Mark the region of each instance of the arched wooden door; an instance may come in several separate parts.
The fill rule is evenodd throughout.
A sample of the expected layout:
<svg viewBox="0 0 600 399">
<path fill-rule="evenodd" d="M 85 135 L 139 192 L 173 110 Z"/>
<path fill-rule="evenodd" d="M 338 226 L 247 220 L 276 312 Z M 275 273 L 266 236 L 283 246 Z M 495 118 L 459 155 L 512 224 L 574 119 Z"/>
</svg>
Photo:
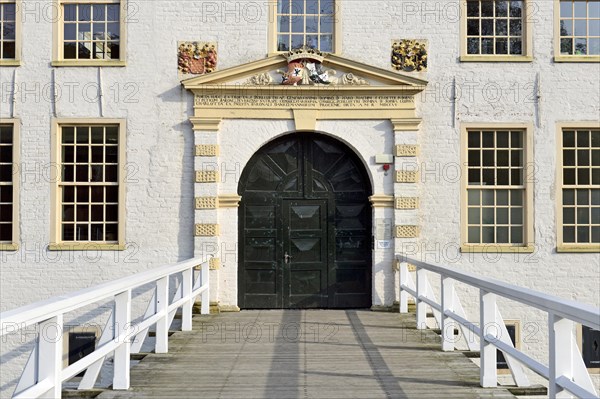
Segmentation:
<svg viewBox="0 0 600 399">
<path fill-rule="evenodd" d="M 354 152 L 344 144 L 327 136 L 318 134 L 301 133 L 287 135 L 264 146 L 252 157 L 242 174 L 238 190 L 242 198 L 239 210 L 239 306 L 246 309 L 257 308 L 363 308 L 371 306 L 372 241 L 371 233 L 372 215 L 368 198 L 372 191 L 366 170 Z"/>
</svg>

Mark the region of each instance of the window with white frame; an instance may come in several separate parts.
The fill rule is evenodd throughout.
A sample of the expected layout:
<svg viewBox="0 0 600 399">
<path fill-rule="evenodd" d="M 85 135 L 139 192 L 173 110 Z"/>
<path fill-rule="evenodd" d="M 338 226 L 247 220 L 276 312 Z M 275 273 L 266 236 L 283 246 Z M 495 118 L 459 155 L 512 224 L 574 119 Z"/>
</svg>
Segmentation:
<svg viewBox="0 0 600 399">
<path fill-rule="evenodd" d="M 526 0 L 463 0 L 464 11 L 463 24 L 464 31 L 462 56 L 466 57 L 481 56 L 523 56 L 528 55 L 527 30 Z"/>
<path fill-rule="evenodd" d="M 559 46 L 560 56 L 600 56 L 600 0 L 560 0 L 558 13 L 559 19 Z"/>
<path fill-rule="evenodd" d="M 123 126 L 117 123 L 95 124 L 64 123 L 58 125 L 57 141 L 59 154 L 60 174 L 56 196 L 58 200 L 57 209 L 59 216 L 57 231 L 57 242 L 97 243 L 116 244 L 123 242 L 124 233 L 122 216 L 124 188 L 119 180 L 119 170 L 122 163 L 124 139 Z"/>
<path fill-rule="evenodd" d="M 335 0 L 278 0 L 276 11 L 276 51 L 287 51 L 305 46 L 317 49 L 323 52 L 335 52 Z"/>
<path fill-rule="evenodd" d="M 579 247 L 600 250 L 600 129 L 578 128 L 562 128 L 562 147 L 561 151 L 562 165 L 561 181 L 562 187 L 560 210 L 562 222 L 561 230 L 562 242 L 559 241 L 559 246 L 566 247 Z"/>
<path fill-rule="evenodd" d="M 15 222 L 14 217 L 14 193 L 14 170 L 13 166 L 14 160 L 14 136 L 13 125 L 7 124 L 0 124 L 0 245 L 12 244 L 15 240 L 14 233 Z"/>
<path fill-rule="evenodd" d="M 17 55 L 18 47 L 17 43 L 18 37 L 18 18 L 16 1 L 0 1 L 0 60 L 15 60 L 19 57 Z"/>
<path fill-rule="evenodd" d="M 526 225 L 527 198 L 526 187 L 526 129 L 486 129 L 468 128 L 466 132 L 467 151 L 466 222 L 466 235 L 464 242 L 468 245 L 478 245 L 495 244 L 509 246 L 524 246 L 528 241 Z"/>
<path fill-rule="evenodd" d="M 73 0 L 56 0 L 61 8 L 61 13 L 55 24 L 55 45 L 53 65 L 59 66 L 80 65 L 123 65 L 125 58 L 125 39 L 124 6 L 122 1 L 118 0 L 95 1 L 81 2 Z"/>
</svg>

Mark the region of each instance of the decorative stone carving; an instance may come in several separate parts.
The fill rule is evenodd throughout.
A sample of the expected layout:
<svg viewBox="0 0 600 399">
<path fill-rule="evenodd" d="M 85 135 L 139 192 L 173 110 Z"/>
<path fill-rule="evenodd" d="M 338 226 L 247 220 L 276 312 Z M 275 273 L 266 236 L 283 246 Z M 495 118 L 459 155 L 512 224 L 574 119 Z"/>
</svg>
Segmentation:
<svg viewBox="0 0 600 399">
<path fill-rule="evenodd" d="M 181 74 L 186 74 L 201 75 L 215 71 L 217 66 L 217 49 L 215 43 L 195 42 L 183 41 L 185 42 L 178 42 L 178 69 Z"/>
<path fill-rule="evenodd" d="M 419 208 L 419 198 L 417 197 L 396 197 L 395 200 L 395 208 L 398 209 L 415 209 Z"/>
<path fill-rule="evenodd" d="M 405 39 L 401 40 L 393 41 L 392 47 L 391 64 L 393 69 L 398 71 L 411 72 L 415 71 L 420 72 L 426 71 L 428 58 L 427 51 L 427 40 L 416 40 Z"/>
<path fill-rule="evenodd" d="M 417 238 L 419 234 L 419 226 L 403 225 L 399 225 L 401 226 L 396 226 L 396 238 Z"/>
<path fill-rule="evenodd" d="M 197 197 L 196 200 L 196 209 L 216 209 L 217 207 L 217 197 Z"/>
<path fill-rule="evenodd" d="M 196 174 L 196 183 L 215 183 L 219 181 L 219 173 L 216 171 L 197 171 Z"/>
<path fill-rule="evenodd" d="M 273 83 L 273 79 L 271 75 L 269 73 L 265 72 L 251 77 L 247 80 L 245 84 L 248 85 L 264 86 L 269 85 Z"/>
<path fill-rule="evenodd" d="M 413 171 L 397 171 L 396 174 L 396 183 L 417 183 L 418 173 Z"/>
<path fill-rule="evenodd" d="M 396 145 L 396 152 L 395 156 L 398 157 L 413 157 L 418 155 L 418 151 L 419 147 L 416 145 Z"/>
<path fill-rule="evenodd" d="M 219 235 L 219 225 L 215 224 L 196 224 L 195 227 L 195 236 L 200 237 L 214 237 Z"/>
<path fill-rule="evenodd" d="M 196 145 L 195 150 L 195 155 L 198 156 L 210 157 L 214 157 L 219 155 L 219 146 L 217 145 Z"/>
</svg>

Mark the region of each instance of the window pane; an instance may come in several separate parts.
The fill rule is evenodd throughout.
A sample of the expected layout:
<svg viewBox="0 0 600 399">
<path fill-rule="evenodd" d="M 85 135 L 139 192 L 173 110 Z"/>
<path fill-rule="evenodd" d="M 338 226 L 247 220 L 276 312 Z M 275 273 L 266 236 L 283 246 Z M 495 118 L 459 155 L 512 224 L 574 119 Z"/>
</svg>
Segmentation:
<svg viewBox="0 0 600 399">
<path fill-rule="evenodd" d="M 588 41 L 588 54 L 591 55 L 600 55 L 600 38 L 590 38 Z"/>
<path fill-rule="evenodd" d="M 478 36 L 480 31 L 479 30 L 479 20 L 477 19 L 469 19 L 467 22 L 467 35 L 473 35 Z"/>
<path fill-rule="evenodd" d="M 480 201 L 480 191 L 476 190 L 468 190 L 468 204 L 471 205 L 479 205 Z"/>
<path fill-rule="evenodd" d="M 575 224 L 575 208 L 563 208 L 563 224 Z"/>
<path fill-rule="evenodd" d="M 560 35 L 563 36 L 572 36 L 573 32 L 573 20 L 568 19 L 570 20 L 561 20 L 560 23 Z"/>
<path fill-rule="evenodd" d="M 468 223 L 471 224 L 480 224 L 480 209 L 476 208 L 470 208 L 468 211 Z"/>
<path fill-rule="evenodd" d="M 523 224 L 523 212 L 522 208 L 511 208 L 511 224 L 513 224 L 518 225 Z"/>
<path fill-rule="evenodd" d="M 573 15 L 573 7 L 572 0 L 570 0 L 564 1 L 564 0 L 560 2 L 560 16 L 563 17 L 572 17 Z"/>
<path fill-rule="evenodd" d="M 574 16 L 577 18 L 586 18 L 587 16 L 587 5 L 585 0 L 577 0 L 579 1 L 574 1 Z"/>
<path fill-rule="evenodd" d="M 497 241 L 495 242 L 500 243 L 509 243 L 509 228 L 507 227 L 498 227 L 496 233 Z"/>
<path fill-rule="evenodd" d="M 575 190 L 563 190 L 563 205 L 575 205 Z"/>
<path fill-rule="evenodd" d="M 91 19 L 91 5 L 87 4 L 78 4 L 78 21 L 90 21 Z"/>
<path fill-rule="evenodd" d="M 496 9 L 496 17 L 507 17 L 508 15 L 508 1 L 506 0 L 497 0 L 495 1 Z"/>
<path fill-rule="evenodd" d="M 521 227 L 512 227 L 511 230 L 511 243 L 514 244 L 523 244 L 523 228 Z"/>
<path fill-rule="evenodd" d="M 563 228 L 563 242 L 568 243 L 575 243 L 575 227 L 570 226 L 566 226 L 564 227 Z"/>
<path fill-rule="evenodd" d="M 523 1 L 521 0 L 512 0 L 514 1 L 510 1 L 510 16 L 519 18 L 522 17 L 523 11 Z"/>
<path fill-rule="evenodd" d="M 469 227 L 468 230 L 468 242 L 471 243 L 480 243 L 480 228 L 478 227 Z"/>
<path fill-rule="evenodd" d="M 472 17 L 478 17 L 479 15 L 479 1 L 475 0 L 477 1 L 468 1 L 467 4 L 467 16 Z"/>
<path fill-rule="evenodd" d="M 587 30 L 587 21 L 583 19 L 579 19 L 581 20 L 574 20 L 574 28 L 575 36 L 586 36 Z"/>
<path fill-rule="evenodd" d="M 286 16 L 280 16 L 278 22 L 278 31 L 284 33 L 286 33 L 290 31 L 290 17 Z"/>
<path fill-rule="evenodd" d="M 588 4 L 588 18 L 600 18 L 600 2 L 598 1 L 589 1 Z"/>
<path fill-rule="evenodd" d="M 576 38 L 575 41 L 575 45 L 574 49 L 575 51 L 575 55 L 587 55 L 587 40 L 585 39 Z"/>
</svg>

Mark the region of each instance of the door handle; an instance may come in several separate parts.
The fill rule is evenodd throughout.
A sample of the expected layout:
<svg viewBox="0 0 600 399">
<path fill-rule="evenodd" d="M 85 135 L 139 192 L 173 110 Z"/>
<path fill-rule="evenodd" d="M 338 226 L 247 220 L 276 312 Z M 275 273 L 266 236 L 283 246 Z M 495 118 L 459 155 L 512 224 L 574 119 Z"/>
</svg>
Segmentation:
<svg viewBox="0 0 600 399">
<path fill-rule="evenodd" d="M 291 256 L 286 252 L 285 252 L 284 256 L 284 260 L 285 264 L 289 264 L 290 263 L 290 259 L 293 257 Z"/>
</svg>

